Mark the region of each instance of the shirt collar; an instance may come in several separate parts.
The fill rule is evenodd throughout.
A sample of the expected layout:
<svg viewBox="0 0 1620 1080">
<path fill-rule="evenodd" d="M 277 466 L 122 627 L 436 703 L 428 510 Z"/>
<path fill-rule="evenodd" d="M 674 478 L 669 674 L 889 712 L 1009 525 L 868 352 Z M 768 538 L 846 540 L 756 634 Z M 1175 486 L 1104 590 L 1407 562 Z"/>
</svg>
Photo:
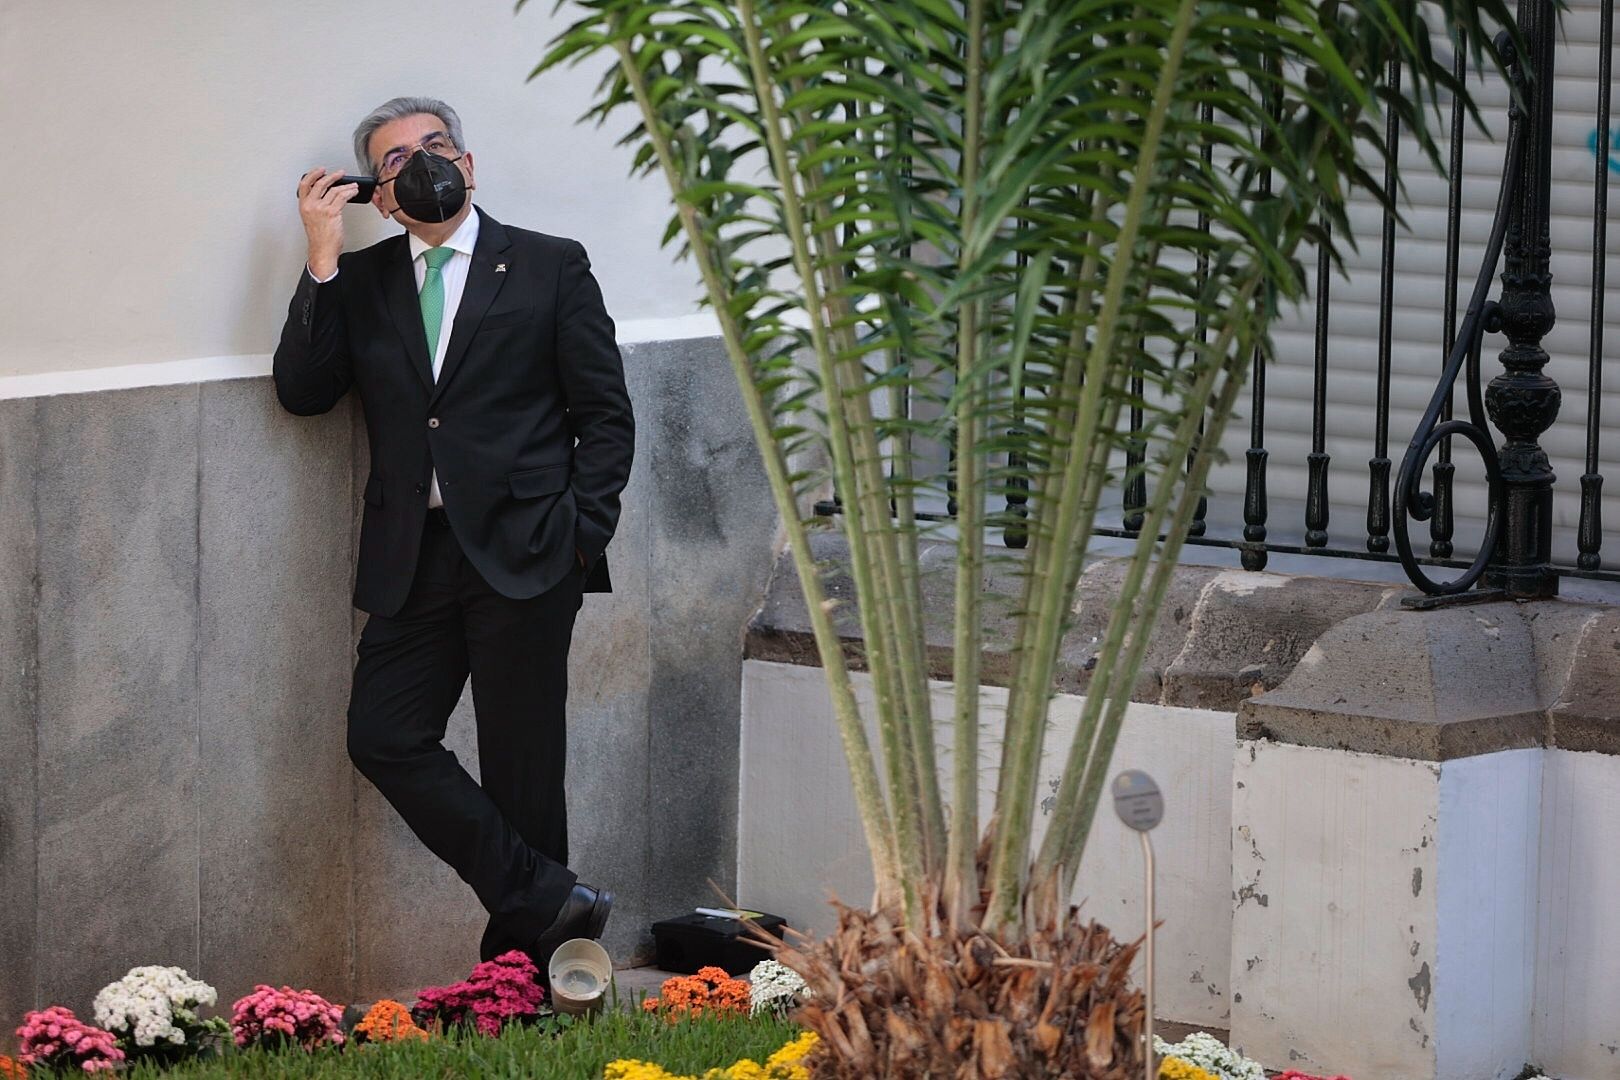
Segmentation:
<svg viewBox="0 0 1620 1080">
<path fill-rule="evenodd" d="M 479 230 L 480 214 L 475 206 L 457 229 L 443 245 L 470 257 L 473 253 Z M 430 249 L 430 245 L 423 241 L 413 233 L 407 233 L 411 258 L 413 261 L 421 257 L 423 252 Z"/>
</svg>

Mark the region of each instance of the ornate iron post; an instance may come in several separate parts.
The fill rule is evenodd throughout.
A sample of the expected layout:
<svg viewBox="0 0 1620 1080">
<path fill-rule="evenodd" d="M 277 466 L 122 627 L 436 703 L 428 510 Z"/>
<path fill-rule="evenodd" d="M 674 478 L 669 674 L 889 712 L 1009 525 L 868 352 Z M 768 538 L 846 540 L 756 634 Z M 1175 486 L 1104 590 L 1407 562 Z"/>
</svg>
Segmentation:
<svg viewBox="0 0 1620 1080">
<path fill-rule="evenodd" d="M 1556 315 L 1550 291 L 1550 186 L 1554 51 L 1558 20 L 1553 0 L 1519 0 L 1518 19 L 1530 66 L 1522 121 L 1526 126 L 1526 155 L 1507 231 L 1500 309 L 1501 329 L 1511 342 L 1500 357 L 1504 370 L 1491 380 L 1484 397 L 1490 419 L 1506 438 L 1500 450 L 1501 475 L 1505 490 L 1501 541 L 1484 579 L 1516 599 L 1556 596 L 1559 580 L 1550 565 L 1550 540 L 1554 475 L 1547 454 L 1536 440 L 1554 423 L 1562 397 L 1558 386 L 1543 370 L 1550 357 L 1541 344 L 1555 324 Z"/>
</svg>

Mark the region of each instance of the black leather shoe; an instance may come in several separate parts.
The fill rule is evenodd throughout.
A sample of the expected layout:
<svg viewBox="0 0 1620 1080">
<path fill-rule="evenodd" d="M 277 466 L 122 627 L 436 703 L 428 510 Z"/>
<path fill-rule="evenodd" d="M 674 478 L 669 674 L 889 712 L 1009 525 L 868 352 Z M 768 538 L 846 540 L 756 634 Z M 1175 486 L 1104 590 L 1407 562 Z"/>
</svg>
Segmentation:
<svg viewBox="0 0 1620 1080">
<path fill-rule="evenodd" d="M 542 986 L 549 983 L 549 962 L 558 947 L 566 941 L 577 938 L 599 939 L 604 930 L 614 899 L 614 894 L 607 890 L 599 890 L 576 882 L 558 914 L 549 927 L 537 936 L 527 951 L 537 966 Z"/>
</svg>

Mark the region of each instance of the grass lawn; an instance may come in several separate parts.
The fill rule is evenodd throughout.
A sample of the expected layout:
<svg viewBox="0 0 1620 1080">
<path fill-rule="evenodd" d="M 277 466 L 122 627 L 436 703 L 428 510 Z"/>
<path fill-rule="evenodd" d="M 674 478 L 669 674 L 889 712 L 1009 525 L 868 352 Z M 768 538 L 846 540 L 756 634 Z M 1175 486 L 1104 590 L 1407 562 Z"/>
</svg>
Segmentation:
<svg viewBox="0 0 1620 1080">
<path fill-rule="evenodd" d="M 605 1064 L 623 1057 L 654 1062 L 679 1075 L 700 1075 L 707 1069 L 727 1066 L 744 1057 L 760 1062 L 801 1032 L 797 1026 L 775 1018 L 710 1017 L 672 1022 L 656 1015 L 611 1010 L 600 1017 L 580 1022 L 567 1017 L 545 1018 L 532 1025 L 509 1026 L 498 1039 L 464 1028 L 432 1040 L 324 1047 L 312 1053 L 293 1047 L 239 1050 L 229 1045 L 219 1057 L 162 1070 L 144 1062 L 124 1075 L 139 1080 L 208 1080 L 230 1077 L 324 1078 L 328 1077 L 417 1078 L 499 1078 L 503 1080 L 590 1080 L 601 1077 Z"/>
</svg>

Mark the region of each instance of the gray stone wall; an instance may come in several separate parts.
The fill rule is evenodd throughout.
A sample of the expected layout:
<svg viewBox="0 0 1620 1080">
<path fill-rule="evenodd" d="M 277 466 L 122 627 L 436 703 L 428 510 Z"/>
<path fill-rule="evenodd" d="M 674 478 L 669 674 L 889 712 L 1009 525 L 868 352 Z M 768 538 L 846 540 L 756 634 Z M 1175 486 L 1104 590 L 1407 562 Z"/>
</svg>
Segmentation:
<svg viewBox="0 0 1620 1080">
<path fill-rule="evenodd" d="M 0 401 L 0 952 L 0 1018 L 8 1031 L 26 1009 L 60 1002 L 87 1016 L 94 991 L 136 964 L 178 964 L 218 987 L 222 1007 L 260 982 L 308 986 L 341 1003 L 366 1002 L 461 978 L 475 961 L 485 915 L 470 889 L 426 851 L 346 757 L 345 716 L 356 638 L 367 616 L 349 605 L 361 486 L 368 466 L 362 415 L 352 395 L 326 416 L 299 419 L 280 410 L 268 377 Z M 646 957 L 650 922 L 713 900 L 734 883 L 741 634 L 768 577 L 776 520 L 731 373 L 716 338 L 625 345 L 623 354 L 638 419 L 637 459 L 611 555 L 616 593 L 587 596 L 572 651 L 569 732 L 570 842 L 581 877 L 619 893 L 606 944 L 622 963 Z M 477 775 L 470 686 L 451 720 L 446 742 Z"/>
</svg>

